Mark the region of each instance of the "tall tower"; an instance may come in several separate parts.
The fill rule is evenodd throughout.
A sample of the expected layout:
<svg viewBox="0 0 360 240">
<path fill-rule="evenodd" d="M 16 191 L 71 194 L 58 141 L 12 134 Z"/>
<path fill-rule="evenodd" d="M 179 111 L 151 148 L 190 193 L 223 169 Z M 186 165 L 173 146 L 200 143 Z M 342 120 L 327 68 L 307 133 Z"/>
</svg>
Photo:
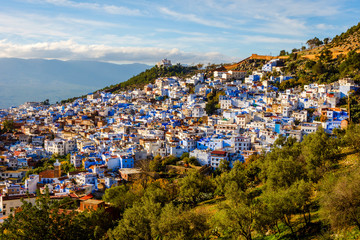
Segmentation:
<svg viewBox="0 0 360 240">
<path fill-rule="evenodd" d="M 54 164 L 54 177 L 57 178 L 61 177 L 61 165 L 58 160 L 58 158 Z"/>
</svg>

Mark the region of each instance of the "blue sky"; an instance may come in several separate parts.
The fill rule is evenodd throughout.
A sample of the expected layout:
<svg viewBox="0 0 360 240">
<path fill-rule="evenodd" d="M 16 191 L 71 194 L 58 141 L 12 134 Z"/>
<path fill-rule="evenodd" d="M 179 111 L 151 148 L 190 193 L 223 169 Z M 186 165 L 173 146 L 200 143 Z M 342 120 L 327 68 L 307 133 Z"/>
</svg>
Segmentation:
<svg viewBox="0 0 360 240">
<path fill-rule="evenodd" d="M 235 62 L 247 57 L 253 53 L 277 55 L 281 49 L 300 48 L 307 40 L 316 36 L 321 39 L 339 34 L 360 21 L 360 0 L 266 0 L 184 0 L 178 1 L 108 0 L 7 0 L 2 2 L 0 10 L 0 57 L 35 58 L 70 60 L 94 60 L 121 63 L 138 62 L 152 64 L 165 57 L 175 62 L 188 63 L 210 63 Z"/>
</svg>

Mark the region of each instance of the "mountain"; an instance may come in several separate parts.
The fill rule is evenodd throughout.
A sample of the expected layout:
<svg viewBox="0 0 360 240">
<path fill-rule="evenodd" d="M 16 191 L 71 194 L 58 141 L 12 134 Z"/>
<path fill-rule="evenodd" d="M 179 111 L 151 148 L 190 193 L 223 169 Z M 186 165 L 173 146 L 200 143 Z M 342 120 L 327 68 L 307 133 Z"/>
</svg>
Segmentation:
<svg viewBox="0 0 360 240">
<path fill-rule="evenodd" d="M 48 98 L 52 103 L 71 97 L 83 95 L 101 88 L 121 82 L 125 81 L 135 75 L 151 67 L 149 65 L 135 63 L 133 64 L 116 64 L 92 61 L 65 61 L 55 60 L 33 59 L 0 58 L 0 108 L 6 108 L 12 106 L 16 106 L 27 101 L 43 101 Z"/>
</svg>

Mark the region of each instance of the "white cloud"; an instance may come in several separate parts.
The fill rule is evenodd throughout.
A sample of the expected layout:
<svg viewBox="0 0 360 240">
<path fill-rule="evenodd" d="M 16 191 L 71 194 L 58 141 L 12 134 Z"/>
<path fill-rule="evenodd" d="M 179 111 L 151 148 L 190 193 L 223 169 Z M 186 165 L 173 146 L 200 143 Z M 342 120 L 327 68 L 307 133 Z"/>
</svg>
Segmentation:
<svg viewBox="0 0 360 240">
<path fill-rule="evenodd" d="M 301 1 L 295 0 L 270 1 L 266 0 L 201 0 L 197 1 L 189 0 L 184 0 L 176 8 L 172 5 L 162 10 L 170 16 L 184 21 L 203 22 L 204 18 L 212 20 L 220 26 L 229 28 L 235 31 L 240 31 L 282 35 L 289 36 L 299 36 L 308 34 L 312 34 L 312 30 L 315 26 L 311 22 L 310 18 L 321 18 L 332 17 L 341 13 L 341 6 L 338 1 L 332 0 L 305 0 Z M 175 12 L 168 9 L 177 9 Z M 206 23 L 206 25 L 215 25 Z"/>
<path fill-rule="evenodd" d="M 293 44 L 299 44 L 303 40 L 284 38 L 272 37 L 260 35 L 249 35 L 247 36 L 243 36 L 242 42 L 251 44 L 254 43 L 267 43 L 269 44 L 274 43 Z"/>
<path fill-rule="evenodd" d="M 336 28 L 332 25 L 325 24 L 321 23 L 322 24 L 317 24 L 315 27 L 320 30 L 332 30 Z"/>
<path fill-rule="evenodd" d="M 69 38 L 81 40 L 86 40 L 90 39 L 90 36 L 95 39 L 93 32 L 97 30 L 112 29 L 110 30 L 128 28 L 126 25 L 94 20 L 59 16 L 48 17 L 35 14 L 19 13 L 18 12 L 12 13 L 0 13 L 0 36 L 7 36 L 4 38 L 13 38 L 17 39 L 22 38 L 26 41 L 43 39 L 43 41 L 69 39 Z"/>
<path fill-rule="evenodd" d="M 155 29 L 156 32 L 170 33 L 174 33 L 182 35 L 199 36 L 208 36 L 208 34 L 199 32 L 182 31 L 175 29 L 170 29 L 158 28 L 160 29 Z"/>
<path fill-rule="evenodd" d="M 200 62 L 231 62 L 236 59 L 216 52 L 208 52 L 204 53 L 198 52 L 184 52 L 176 48 L 168 49 L 149 47 L 117 47 L 101 45 L 81 45 L 71 40 L 54 42 L 40 42 L 32 44 L 17 44 L 9 42 L 5 40 L 0 40 L 0 57 L 7 58 L 38 58 L 49 59 L 72 60 L 92 60 L 123 63 L 134 62 L 152 64 L 165 57 L 171 59 L 175 62 L 187 63 Z"/>
<path fill-rule="evenodd" d="M 107 5 L 95 3 L 90 3 L 78 2 L 67 0 L 46 0 L 45 2 L 55 5 L 59 6 L 70 7 L 74 8 L 85 9 L 101 11 L 111 14 L 121 15 L 136 16 L 142 15 L 142 13 L 137 9 L 130 9 L 126 7 L 120 6 L 111 5 Z"/>
<path fill-rule="evenodd" d="M 241 14 L 242 16 L 251 17 L 257 14 L 265 16 L 271 16 L 275 14 L 280 14 L 287 17 L 299 17 L 308 16 L 312 17 L 321 16 L 332 16 L 339 13 L 340 6 L 339 1 L 333 0 L 283 0 L 279 1 L 257 0 L 251 0 L 253 1 L 245 0 L 203 0 L 197 2 L 196 6 L 199 8 L 205 9 L 209 12 L 222 13 L 226 15 L 233 14 Z M 191 4 L 191 8 L 195 10 L 192 3 Z"/>
<path fill-rule="evenodd" d="M 230 26 L 222 22 L 213 20 L 210 16 L 209 19 L 200 18 L 200 17 L 194 14 L 185 14 L 173 11 L 165 7 L 160 7 L 159 10 L 162 13 L 177 20 L 187 21 L 192 22 L 203 25 L 212 27 L 225 28 L 230 28 Z"/>
</svg>

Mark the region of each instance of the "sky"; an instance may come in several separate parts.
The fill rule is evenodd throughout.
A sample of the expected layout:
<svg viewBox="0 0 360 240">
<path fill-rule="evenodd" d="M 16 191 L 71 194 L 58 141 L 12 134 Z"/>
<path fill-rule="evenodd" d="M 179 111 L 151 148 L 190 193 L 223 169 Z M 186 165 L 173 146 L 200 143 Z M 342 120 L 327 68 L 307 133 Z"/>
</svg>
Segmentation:
<svg viewBox="0 0 360 240">
<path fill-rule="evenodd" d="M 0 9 L 0 57 L 56 59 L 63 60 L 92 60 L 116 63 L 140 63 L 153 64 L 164 58 L 168 58 L 174 63 L 197 64 L 238 62 L 254 53 L 275 56 L 283 49 L 288 51 L 305 45 L 307 40 L 316 36 L 321 39 L 339 34 L 360 21 L 360 0 L 197 0 L 183 0 L 179 1 L 167 0 L 152 1 L 136 0 L 3 0 Z"/>
</svg>

